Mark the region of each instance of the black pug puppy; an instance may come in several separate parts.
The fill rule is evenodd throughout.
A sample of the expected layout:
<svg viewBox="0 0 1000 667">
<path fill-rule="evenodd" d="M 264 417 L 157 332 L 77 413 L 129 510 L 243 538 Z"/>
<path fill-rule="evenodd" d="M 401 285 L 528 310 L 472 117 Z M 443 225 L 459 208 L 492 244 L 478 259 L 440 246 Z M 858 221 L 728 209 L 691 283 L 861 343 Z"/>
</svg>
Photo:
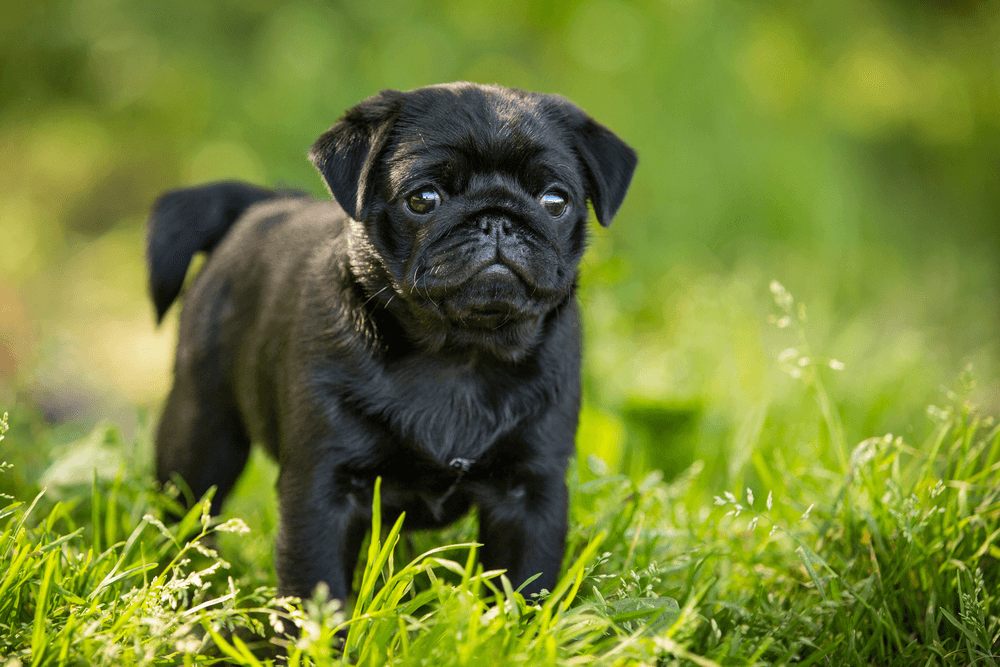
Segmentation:
<svg viewBox="0 0 1000 667">
<path fill-rule="evenodd" d="M 237 183 L 219 183 L 168 192 L 157 201 L 149 222 L 148 253 L 151 292 L 160 319 L 178 295 L 193 254 L 204 250 L 212 254 L 184 297 L 173 384 L 156 436 L 158 478 L 164 483 L 178 474 L 198 498 L 215 485 L 212 511 L 216 513 L 245 465 L 252 440 L 262 442 L 280 464 L 277 572 L 280 594 L 306 597 L 322 581 L 336 598 L 346 600 L 370 515 L 374 479 L 381 475 L 383 513 L 391 523 L 405 510 L 408 530 L 444 526 L 478 506 L 483 566 L 504 569 L 516 587 L 540 572 L 523 593 L 553 588 L 559 574 L 567 527 L 566 465 L 573 451 L 580 399 L 580 326 L 576 293 L 577 272 L 587 236 L 588 199 L 600 224 L 608 226 L 623 200 L 637 162 L 633 149 L 562 97 L 459 82 L 405 92 L 385 91 L 358 104 L 316 142 L 309 154 L 337 202 Z"/>
</svg>

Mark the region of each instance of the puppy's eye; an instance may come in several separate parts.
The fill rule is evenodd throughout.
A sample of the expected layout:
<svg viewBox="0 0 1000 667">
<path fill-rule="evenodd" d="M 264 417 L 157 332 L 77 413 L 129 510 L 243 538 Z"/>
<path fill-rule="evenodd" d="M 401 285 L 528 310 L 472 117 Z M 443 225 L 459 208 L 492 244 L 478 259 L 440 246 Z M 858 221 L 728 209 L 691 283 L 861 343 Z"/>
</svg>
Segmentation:
<svg viewBox="0 0 1000 667">
<path fill-rule="evenodd" d="M 406 207 L 413 213 L 419 215 L 424 215 L 430 213 L 440 205 L 441 201 L 441 196 L 435 189 L 427 187 L 419 189 L 410 194 L 406 200 Z"/>
<path fill-rule="evenodd" d="M 553 217 L 558 218 L 564 214 L 568 206 L 566 199 L 561 194 L 550 192 L 543 195 L 540 200 L 542 207 Z"/>
</svg>

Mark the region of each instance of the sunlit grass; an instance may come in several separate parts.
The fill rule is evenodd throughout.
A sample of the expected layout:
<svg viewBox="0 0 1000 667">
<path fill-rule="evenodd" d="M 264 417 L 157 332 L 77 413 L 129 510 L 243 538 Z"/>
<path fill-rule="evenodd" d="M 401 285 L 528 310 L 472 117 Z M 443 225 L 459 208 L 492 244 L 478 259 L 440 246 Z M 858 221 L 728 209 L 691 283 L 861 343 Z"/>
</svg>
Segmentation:
<svg viewBox="0 0 1000 667">
<path fill-rule="evenodd" d="M 931 426 L 916 425 L 917 437 L 875 433 L 859 442 L 849 442 L 824 377 L 852 370 L 810 348 L 805 310 L 781 285 L 773 284 L 777 312 L 771 322 L 794 338 L 775 363 L 798 383 L 807 401 L 780 418 L 821 425 L 813 439 L 803 442 L 792 427 L 786 440 L 765 442 L 753 414 L 737 435 L 748 472 L 734 488 L 717 482 L 700 459 L 669 481 L 658 470 L 630 477 L 611 473 L 607 462 L 593 454 L 571 473 L 571 525 L 562 578 L 548 596 L 524 599 L 500 572 L 483 571 L 476 558 L 474 517 L 444 531 L 401 537 L 401 525 L 382 526 L 377 501 L 373 509 L 373 535 L 356 577 L 357 596 L 345 610 L 321 589 L 307 601 L 275 599 L 269 551 L 276 520 L 272 497 L 238 489 L 226 516 L 211 521 L 200 504 L 177 525 L 165 526 L 157 518 L 176 501 L 154 488 L 143 456 L 126 457 L 116 476 L 94 478 L 87 493 L 7 499 L 0 515 L 0 665 L 192 665 L 196 664 L 397 665 L 994 665 L 1000 656 L 1000 427 L 968 402 L 973 379 L 967 373 L 926 412 Z M 248 473 L 251 488 L 270 478 L 274 469 L 258 460 Z M 109 442 L 127 452 L 116 429 L 104 427 L 89 441 Z M 141 435 L 134 451 L 148 451 L 148 436 Z"/>
</svg>

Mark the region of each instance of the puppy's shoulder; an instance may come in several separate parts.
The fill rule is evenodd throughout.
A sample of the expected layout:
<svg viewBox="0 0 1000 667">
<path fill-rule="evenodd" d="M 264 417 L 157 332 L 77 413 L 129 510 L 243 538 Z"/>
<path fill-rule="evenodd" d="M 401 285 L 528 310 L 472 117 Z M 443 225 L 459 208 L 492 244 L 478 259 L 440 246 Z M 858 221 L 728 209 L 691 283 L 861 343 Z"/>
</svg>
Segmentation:
<svg viewBox="0 0 1000 667">
<path fill-rule="evenodd" d="M 265 201 L 248 208 L 239 224 L 240 230 L 245 234 L 259 239 L 277 232 L 284 234 L 313 231 L 326 234 L 339 232 L 343 227 L 348 217 L 336 202 L 320 200 L 307 196 L 296 196 Z"/>
</svg>

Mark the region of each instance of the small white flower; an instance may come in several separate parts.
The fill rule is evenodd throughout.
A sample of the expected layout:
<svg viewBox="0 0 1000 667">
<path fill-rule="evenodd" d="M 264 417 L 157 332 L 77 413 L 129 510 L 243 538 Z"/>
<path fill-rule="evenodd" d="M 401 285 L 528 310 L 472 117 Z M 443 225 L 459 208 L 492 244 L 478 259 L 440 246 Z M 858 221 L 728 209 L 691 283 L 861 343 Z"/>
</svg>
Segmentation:
<svg viewBox="0 0 1000 667">
<path fill-rule="evenodd" d="M 792 296 L 783 285 L 782 285 L 777 281 L 772 281 L 770 285 L 770 290 L 774 296 L 776 305 L 786 311 L 790 310 L 794 300 Z"/>
<path fill-rule="evenodd" d="M 209 524 L 211 518 L 210 514 L 211 502 L 206 500 L 202 505 L 202 512 L 200 521 L 203 527 Z"/>
<path fill-rule="evenodd" d="M 219 554 L 214 550 L 207 547 L 203 545 L 198 541 L 190 542 L 190 547 L 197 551 L 203 555 L 210 558 L 218 558 Z"/>
<path fill-rule="evenodd" d="M 217 526 L 216 530 L 224 532 L 230 532 L 240 534 L 247 534 L 251 532 L 250 529 L 242 519 L 238 518 L 233 518 Z"/>
<path fill-rule="evenodd" d="M 778 361 L 783 363 L 788 361 L 795 357 L 799 354 L 798 349 L 794 347 L 789 347 L 782 351 L 778 356 Z"/>
<path fill-rule="evenodd" d="M 752 507 L 754 502 L 754 495 L 751 489 L 748 487 L 746 491 L 747 491 L 747 501 L 748 505 Z"/>
<path fill-rule="evenodd" d="M 156 528 L 166 537 L 173 542 L 174 538 L 167 527 L 160 521 L 150 514 L 145 514 L 143 520 Z"/>
<path fill-rule="evenodd" d="M 805 367 L 809 365 L 810 363 L 810 358 L 808 357 L 802 357 L 797 362 L 800 367 Z"/>
<path fill-rule="evenodd" d="M 845 364 L 840 361 L 835 359 L 831 359 L 828 363 L 829 367 L 834 370 L 841 371 L 845 369 Z"/>
<path fill-rule="evenodd" d="M 480 620 L 481 625 L 484 627 L 488 626 L 500 613 L 500 608 L 497 606 L 493 606 L 485 613 L 481 615 Z"/>
<path fill-rule="evenodd" d="M 270 613 L 268 619 L 270 624 L 274 629 L 278 633 L 283 633 L 284 629 L 283 622 L 278 617 L 276 613 Z"/>
<path fill-rule="evenodd" d="M 766 502 L 766 507 L 768 511 L 770 511 L 772 507 L 773 496 L 771 491 L 769 491 L 768 496 Z"/>
<path fill-rule="evenodd" d="M 193 654 L 198 653 L 202 642 L 197 637 L 188 637 L 180 640 L 175 643 L 175 649 L 179 652 Z"/>
<path fill-rule="evenodd" d="M 309 619 L 304 622 L 304 627 L 305 633 L 310 642 L 314 643 L 319 640 L 321 633 L 321 626 L 313 620 Z"/>
</svg>

